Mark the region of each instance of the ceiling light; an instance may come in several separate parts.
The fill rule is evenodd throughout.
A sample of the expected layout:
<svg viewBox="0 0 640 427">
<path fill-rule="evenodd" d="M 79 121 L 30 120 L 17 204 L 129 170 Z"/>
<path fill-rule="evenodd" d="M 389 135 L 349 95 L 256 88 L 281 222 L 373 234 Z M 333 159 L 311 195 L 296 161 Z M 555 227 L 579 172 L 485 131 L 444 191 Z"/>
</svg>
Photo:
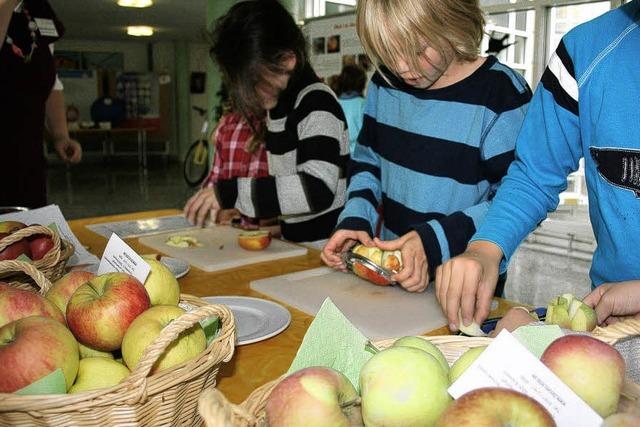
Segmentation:
<svg viewBox="0 0 640 427">
<path fill-rule="evenodd" d="M 127 29 L 127 34 L 133 36 L 152 36 L 154 31 L 152 27 L 146 26 L 128 26 Z"/>
<path fill-rule="evenodd" d="M 120 6 L 124 7 L 143 8 L 148 7 L 153 5 L 153 0 L 118 0 L 117 3 Z"/>
</svg>

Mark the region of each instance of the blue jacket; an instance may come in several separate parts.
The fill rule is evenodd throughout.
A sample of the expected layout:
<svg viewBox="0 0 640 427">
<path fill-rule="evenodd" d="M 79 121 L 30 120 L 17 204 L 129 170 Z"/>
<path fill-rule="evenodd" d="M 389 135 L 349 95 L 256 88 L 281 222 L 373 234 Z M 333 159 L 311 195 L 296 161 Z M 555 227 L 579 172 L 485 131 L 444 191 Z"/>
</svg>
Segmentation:
<svg viewBox="0 0 640 427">
<path fill-rule="evenodd" d="M 559 202 L 559 193 L 567 188 L 567 175 L 577 169 L 581 158 L 585 158 L 585 172 L 588 191 L 590 217 L 597 243 L 590 274 L 593 285 L 640 278 L 640 151 L 640 0 L 636 0 L 575 28 L 564 37 L 550 61 L 530 105 L 516 148 L 516 156 L 484 222 L 473 239 L 494 242 L 501 248 L 507 262 L 519 244 L 549 212 L 555 210 Z"/>
</svg>

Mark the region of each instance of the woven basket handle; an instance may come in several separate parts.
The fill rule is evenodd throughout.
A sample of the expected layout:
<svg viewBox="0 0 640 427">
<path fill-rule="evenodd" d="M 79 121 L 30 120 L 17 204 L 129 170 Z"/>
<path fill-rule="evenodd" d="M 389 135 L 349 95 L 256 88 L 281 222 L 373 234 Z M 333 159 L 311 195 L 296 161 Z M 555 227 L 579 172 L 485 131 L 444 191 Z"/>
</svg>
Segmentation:
<svg viewBox="0 0 640 427">
<path fill-rule="evenodd" d="M 53 242 L 53 246 L 45 255 L 41 260 L 38 260 L 39 263 L 54 264 L 59 261 L 61 252 L 61 241 L 58 233 L 54 232 L 51 228 L 39 225 L 33 225 L 18 230 L 11 234 L 1 239 L 0 240 L 0 251 L 4 250 L 8 246 L 21 240 L 27 237 L 39 234 L 43 234 L 49 236 Z"/>
<path fill-rule="evenodd" d="M 218 316 L 219 321 L 222 326 L 218 336 L 211 345 L 219 341 L 227 341 L 226 345 L 228 345 L 233 349 L 235 340 L 235 324 L 232 312 L 227 306 L 217 305 L 207 305 L 199 307 L 193 311 L 187 312 L 170 322 L 155 339 L 145 350 L 136 366 L 126 381 L 139 392 L 137 401 L 143 401 L 147 394 L 146 390 L 147 386 L 146 381 L 153 366 L 169 345 L 184 331 L 190 328 L 200 321 L 213 316 Z M 233 351 L 223 361 L 228 362 L 233 355 Z"/>
<path fill-rule="evenodd" d="M 640 319 L 630 318 L 605 327 L 597 327 L 592 331 L 592 335 L 600 340 L 612 345 L 616 343 L 620 340 L 629 337 L 640 335 Z"/>
<path fill-rule="evenodd" d="M 5 260 L 0 262 L 0 273 L 11 272 L 23 272 L 30 276 L 35 282 L 40 289 L 40 294 L 45 295 L 52 285 L 52 283 L 33 265 L 27 262 L 15 260 Z"/>
<path fill-rule="evenodd" d="M 240 406 L 232 403 L 226 398 L 222 392 L 215 388 L 209 388 L 204 391 L 199 398 L 198 403 L 198 410 L 207 427 L 230 426 L 234 426 L 238 425 L 240 420 L 243 422 L 239 425 L 256 426 L 256 418 L 251 414 Z"/>
</svg>

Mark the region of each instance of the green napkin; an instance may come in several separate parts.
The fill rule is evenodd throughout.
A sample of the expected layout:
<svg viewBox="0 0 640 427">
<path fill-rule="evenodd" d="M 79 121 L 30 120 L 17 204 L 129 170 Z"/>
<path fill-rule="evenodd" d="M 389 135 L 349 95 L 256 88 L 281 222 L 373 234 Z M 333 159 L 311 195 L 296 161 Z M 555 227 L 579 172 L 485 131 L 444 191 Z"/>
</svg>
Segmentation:
<svg viewBox="0 0 640 427">
<path fill-rule="evenodd" d="M 205 333 L 207 341 L 207 348 L 211 343 L 217 336 L 219 329 L 219 316 L 215 316 L 199 321 Z"/>
<path fill-rule="evenodd" d="M 530 326 L 521 326 L 512 333 L 516 338 L 522 344 L 532 353 L 537 357 L 540 358 L 546 348 L 556 339 L 564 335 L 560 327 L 556 325 L 534 325 Z"/>
<path fill-rule="evenodd" d="M 34 262 L 29 257 L 24 254 L 22 254 L 16 258 L 17 261 L 21 261 L 31 264 Z"/>
<path fill-rule="evenodd" d="M 372 357 L 372 353 L 364 349 L 368 340 L 340 311 L 327 297 L 304 336 L 303 341 L 287 374 L 312 366 L 321 366 L 330 367 L 343 373 L 358 390 L 359 373 L 364 363 Z"/>
<path fill-rule="evenodd" d="M 22 395 L 32 395 L 55 394 L 66 394 L 66 387 L 64 375 L 61 369 L 59 367 L 58 369 L 23 388 L 15 392 L 15 394 Z"/>
</svg>

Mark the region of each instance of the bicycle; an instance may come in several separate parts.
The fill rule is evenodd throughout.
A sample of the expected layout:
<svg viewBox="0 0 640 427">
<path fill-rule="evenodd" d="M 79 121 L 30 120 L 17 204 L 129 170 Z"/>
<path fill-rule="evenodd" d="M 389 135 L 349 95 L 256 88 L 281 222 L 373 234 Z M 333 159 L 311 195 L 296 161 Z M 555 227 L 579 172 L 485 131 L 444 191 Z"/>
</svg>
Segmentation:
<svg viewBox="0 0 640 427">
<path fill-rule="evenodd" d="M 206 117 L 207 110 L 196 106 L 191 107 L 198 113 L 200 117 L 205 117 L 201 132 L 200 137 L 194 142 L 190 146 L 185 156 L 183 168 L 183 175 L 185 180 L 190 187 L 198 186 L 208 175 L 211 165 L 213 150 L 210 146 L 208 138 L 209 122 Z"/>
</svg>

